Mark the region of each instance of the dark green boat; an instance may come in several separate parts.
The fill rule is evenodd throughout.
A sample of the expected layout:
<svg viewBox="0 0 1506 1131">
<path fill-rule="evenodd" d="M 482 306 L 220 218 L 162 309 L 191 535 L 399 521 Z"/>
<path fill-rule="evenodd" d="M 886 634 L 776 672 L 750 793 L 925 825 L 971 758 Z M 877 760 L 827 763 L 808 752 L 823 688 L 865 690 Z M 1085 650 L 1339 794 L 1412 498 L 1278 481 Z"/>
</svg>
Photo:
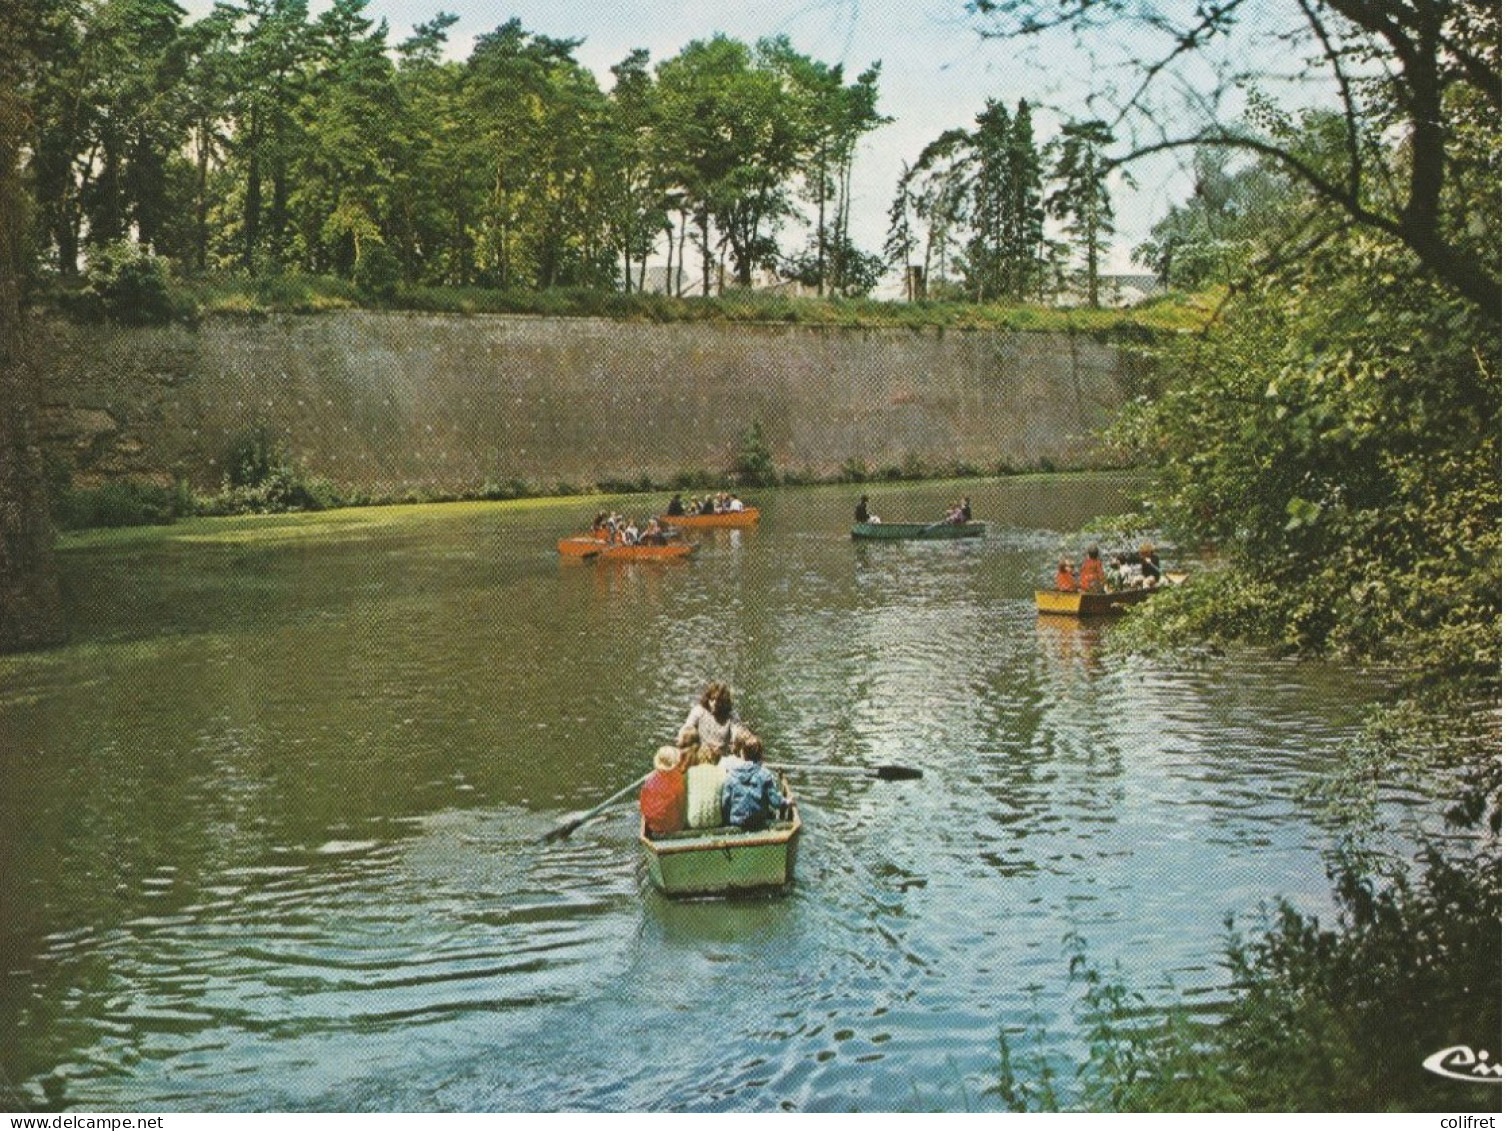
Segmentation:
<svg viewBox="0 0 1506 1131">
<path fill-rule="evenodd" d="M 937 540 L 980 537 L 984 534 L 986 524 L 979 522 L 953 523 L 944 521 L 929 524 L 913 523 L 870 522 L 854 524 L 851 529 L 851 537 L 856 540 Z"/>
</svg>

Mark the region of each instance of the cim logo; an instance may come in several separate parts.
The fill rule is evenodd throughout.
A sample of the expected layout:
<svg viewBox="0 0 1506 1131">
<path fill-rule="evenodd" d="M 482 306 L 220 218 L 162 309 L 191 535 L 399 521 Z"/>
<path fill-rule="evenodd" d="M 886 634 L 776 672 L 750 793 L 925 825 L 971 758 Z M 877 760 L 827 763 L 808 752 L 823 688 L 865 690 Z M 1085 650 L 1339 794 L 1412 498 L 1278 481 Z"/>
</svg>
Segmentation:
<svg viewBox="0 0 1506 1131">
<path fill-rule="evenodd" d="M 1429 1071 L 1450 1079 L 1475 1083 L 1502 1083 L 1502 1065 L 1493 1059 L 1489 1050 L 1475 1050 L 1471 1046 L 1461 1045 L 1445 1049 L 1431 1055 L 1423 1063 L 1423 1067 Z"/>
</svg>

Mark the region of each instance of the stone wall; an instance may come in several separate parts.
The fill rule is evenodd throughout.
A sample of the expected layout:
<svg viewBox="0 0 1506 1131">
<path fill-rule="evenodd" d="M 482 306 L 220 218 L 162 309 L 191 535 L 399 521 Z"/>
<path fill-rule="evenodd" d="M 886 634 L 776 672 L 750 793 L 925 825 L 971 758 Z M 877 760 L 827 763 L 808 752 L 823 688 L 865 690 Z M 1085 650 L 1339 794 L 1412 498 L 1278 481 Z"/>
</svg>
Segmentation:
<svg viewBox="0 0 1506 1131">
<path fill-rule="evenodd" d="M 639 324 L 590 319 L 344 312 L 324 315 L 210 320 L 197 328 L 128 329 L 48 323 L 39 328 L 43 376 L 42 439 L 84 485 L 113 477 L 185 478 L 200 489 L 217 487 L 232 440 L 261 423 L 273 429 L 311 473 L 372 492 L 473 489 L 489 479 L 577 483 L 728 467 L 742 429 L 759 422 L 781 471 L 832 472 L 850 458 L 876 469 L 918 459 L 931 465 L 957 460 L 979 467 L 1089 464 L 1099 458 L 1095 435 L 1132 388 L 1137 360 L 1125 351 L 1084 336 L 1026 333 L 831 329 L 781 325 Z"/>
</svg>

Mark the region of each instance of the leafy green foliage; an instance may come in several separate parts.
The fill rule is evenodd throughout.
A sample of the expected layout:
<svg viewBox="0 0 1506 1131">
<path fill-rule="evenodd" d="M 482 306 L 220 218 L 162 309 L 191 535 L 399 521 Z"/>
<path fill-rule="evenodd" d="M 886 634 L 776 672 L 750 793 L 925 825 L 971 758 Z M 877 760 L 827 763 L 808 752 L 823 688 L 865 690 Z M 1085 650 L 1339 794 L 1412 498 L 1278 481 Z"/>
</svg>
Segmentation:
<svg viewBox="0 0 1506 1131">
<path fill-rule="evenodd" d="M 54 520 L 62 530 L 171 524 L 177 518 L 193 514 L 195 509 L 194 499 L 185 484 L 179 483 L 169 487 L 132 480 L 117 480 L 91 487 L 68 486 L 53 498 L 51 509 Z"/>
<path fill-rule="evenodd" d="M 166 261 L 130 241 L 120 241 L 92 251 L 85 277 L 85 287 L 81 309 L 84 314 L 127 325 L 150 325 L 166 323 L 174 318 L 175 304 L 169 285 L 169 273 Z"/>
<path fill-rule="evenodd" d="M 1500 864 L 1493 852 L 1460 863 L 1429 851 L 1420 877 L 1399 872 L 1382 885 L 1365 872 L 1341 865 L 1333 875 L 1340 912 L 1338 925 L 1327 928 L 1282 902 L 1267 933 L 1250 942 L 1232 935 L 1228 958 L 1237 990 L 1236 1002 L 1219 1034 L 1216 1050 L 1234 1090 L 1257 1097 L 1265 1110 L 1499 1110 L 1498 1087 L 1461 1085 L 1425 1072 L 1420 1063 L 1429 1055 L 1454 1046 L 1491 1047 L 1501 1033 Z"/>
<path fill-rule="evenodd" d="M 1035 297 L 1045 277 L 1042 157 L 1036 143 L 1029 104 L 1021 100 L 1014 114 L 991 98 L 976 118 L 974 130 L 950 129 L 934 139 L 906 169 L 891 211 L 886 254 L 910 274 L 920 229 L 925 232 L 920 275 L 925 293 L 945 295 L 950 271 L 960 268 L 966 293 L 977 302 Z"/>
<path fill-rule="evenodd" d="M 1231 998 L 1218 1017 L 1200 1016 L 1172 989 L 1155 1000 L 1091 966 L 1082 937 L 1068 935 L 1071 977 L 1082 987 L 1078 1015 L 1088 1052 L 1077 1070 L 1077 1105 L 1093 1111 L 1379 1111 L 1498 1110 L 1499 1086 L 1459 1084 L 1423 1070 L 1424 1058 L 1457 1045 L 1492 1048 L 1502 1025 L 1499 944 L 1500 862 L 1492 852 L 1459 862 L 1430 851 L 1416 875 L 1401 869 L 1380 883 L 1365 869 L 1342 864 L 1333 871 L 1338 922 L 1328 927 L 1284 901 L 1275 905 L 1258 936 L 1246 939 L 1230 925 L 1225 961 L 1232 977 Z M 1001 1033 L 1001 1095 L 1010 1110 L 1051 1110 L 1057 1099 L 1053 1071 L 1039 1052 L 1021 1065 Z"/>
<path fill-rule="evenodd" d="M 306 510 L 320 510 L 340 505 L 344 501 L 331 483 L 310 476 L 293 461 L 282 441 L 263 423 L 235 438 L 227 452 L 225 482 L 219 494 L 200 502 L 199 511 L 204 514 L 271 513 Z"/>
<path fill-rule="evenodd" d="M 1053 158 L 1052 177 L 1057 186 L 1045 201 L 1050 214 L 1064 221 L 1066 230 L 1082 252 L 1088 306 L 1099 307 L 1100 263 L 1107 257 L 1109 237 L 1114 233 L 1114 211 L 1108 188 L 1109 166 L 1105 150 L 1113 143 L 1112 133 L 1103 121 L 1091 121 L 1066 123 L 1059 140 L 1050 147 L 1049 154 Z"/>
<path fill-rule="evenodd" d="M 778 262 L 776 233 L 796 215 L 797 186 L 815 206 L 820 284 L 859 293 L 869 261 L 850 244 L 850 167 L 858 139 L 879 125 L 876 64 L 852 82 L 776 37 L 750 46 L 722 36 L 690 45 L 655 67 L 637 50 L 612 69 L 617 87 L 607 92 L 575 54 L 583 41 L 536 34 L 512 18 L 481 37 L 464 61 L 445 59 L 445 39 L 456 17 L 440 14 L 392 49 L 386 23 L 369 17 L 366 0 L 333 0 L 312 14 L 307 0 L 253 0 L 221 5 L 194 21 L 172 0 L 102 0 L 98 3 L 49 5 L 28 34 L 28 64 L 18 83 L 36 128 L 22 160 L 36 199 L 34 248 L 66 284 L 72 282 L 87 254 L 129 236 L 189 272 L 235 268 L 256 276 L 283 271 L 360 279 L 363 294 L 387 303 L 398 283 L 529 290 L 582 287 L 603 291 L 646 289 L 646 260 L 680 220 L 679 271 L 684 272 L 686 221 L 701 252 L 701 277 L 718 290 L 724 250 L 738 285 Z"/>
<path fill-rule="evenodd" d="M 741 432 L 734 460 L 733 473 L 738 483 L 747 486 L 771 486 L 780 482 L 771 450 L 760 423 L 755 421 Z"/>
<path fill-rule="evenodd" d="M 1500 1053 L 1500 902 L 1501 438 L 1499 224 L 1499 8 L 1363 2 L 1295 6 L 1323 68 L 1340 87 L 1342 111 L 1283 111 L 1255 90 L 1240 128 L 1213 125 L 1185 142 L 1259 154 L 1259 162 L 1233 173 L 1201 160 L 1198 198 L 1165 219 L 1142 254 L 1173 282 L 1238 284 L 1205 331 L 1171 349 L 1155 395 L 1141 398 L 1118 431 L 1127 448 L 1157 470 L 1148 519 L 1212 563 L 1191 582 L 1134 613 L 1132 643 L 1205 646 L 1253 640 L 1299 655 L 1393 664 L 1400 695 L 1335 763 L 1320 793 L 1347 841 L 1331 872 L 1339 921 L 1330 927 L 1282 902 L 1259 936 L 1228 945 L 1235 990 L 1218 1026 L 1189 1027 L 1182 1003 L 1151 1004 L 1110 983 L 1093 982 L 1087 997 L 1091 1055 L 1083 1070 L 1088 1104 L 1112 1109 L 1497 1110 L 1499 1090 L 1449 1083 L 1422 1070 L 1424 1057 L 1460 1043 Z M 1128 15 L 1127 6 L 1070 5 L 1049 16 L 1035 0 L 1001 0 L 975 9 L 1009 18 L 1023 31 Z M 1172 55 L 1145 65 L 1146 88 L 1221 30 L 1211 20 L 1180 29 L 1173 18 L 1155 26 L 1180 36 Z M 1379 828 L 1378 796 L 1399 786 L 1432 803 L 1420 825 Z M 1407 841 L 1422 844 L 1421 865 L 1395 855 Z M 1438 836 L 1439 809 L 1456 835 Z"/>
<path fill-rule="evenodd" d="M 1135 259 L 1155 271 L 1164 286 L 1195 289 L 1242 280 L 1262 261 L 1301 230 L 1301 192 L 1267 160 L 1232 167 L 1227 152 L 1207 147 L 1196 152 L 1193 162 L 1195 186 L 1189 200 L 1174 206 L 1152 226 L 1148 238 L 1135 249 Z"/>
<path fill-rule="evenodd" d="M 1500 385 L 1498 344 L 1469 305 L 1417 276 L 1393 248 L 1357 237 L 1314 254 L 1298 280 L 1273 281 L 1231 308 L 1226 320 L 1177 352 L 1165 394 L 1137 406 L 1121 435 L 1160 468 L 1152 505 L 1155 519 L 1186 545 L 1217 545 L 1228 567 L 1164 614 L 1184 619 L 1185 627 L 1226 637 L 1249 636 L 1307 654 L 1330 652 L 1424 664 L 1436 677 L 1497 681 L 1500 630 Z"/>
<path fill-rule="evenodd" d="M 376 243 L 366 248 L 355 264 L 354 282 L 363 294 L 389 301 L 396 296 L 401 280 L 401 265 L 397 257 L 382 244 Z"/>
</svg>

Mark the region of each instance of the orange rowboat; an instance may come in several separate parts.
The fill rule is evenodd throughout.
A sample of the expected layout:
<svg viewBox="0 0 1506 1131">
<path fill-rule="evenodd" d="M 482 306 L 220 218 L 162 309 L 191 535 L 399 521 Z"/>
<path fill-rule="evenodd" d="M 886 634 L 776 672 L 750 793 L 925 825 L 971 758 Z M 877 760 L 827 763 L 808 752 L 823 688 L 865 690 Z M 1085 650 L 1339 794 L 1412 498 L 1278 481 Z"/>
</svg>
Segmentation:
<svg viewBox="0 0 1506 1131">
<path fill-rule="evenodd" d="M 658 517 L 661 524 L 688 529 L 707 528 L 751 528 L 759 523 L 759 510 L 755 506 L 738 511 L 691 515 L 662 515 Z"/>
<path fill-rule="evenodd" d="M 671 543 L 666 545 L 644 544 L 615 544 L 586 535 L 562 539 L 558 543 L 559 554 L 565 557 L 603 561 L 660 561 L 686 558 L 697 552 L 698 543 Z"/>
</svg>

